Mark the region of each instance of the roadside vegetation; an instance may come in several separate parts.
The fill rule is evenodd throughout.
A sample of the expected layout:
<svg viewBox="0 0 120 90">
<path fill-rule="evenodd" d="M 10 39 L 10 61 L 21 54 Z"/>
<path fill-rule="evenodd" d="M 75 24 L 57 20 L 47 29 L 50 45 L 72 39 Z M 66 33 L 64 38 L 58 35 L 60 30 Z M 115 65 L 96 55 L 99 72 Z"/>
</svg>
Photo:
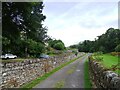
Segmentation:
<svg viewBox="0 0 120 90">
<path fill-rule="evenodd" d="M 118 56 L 113 56 L 109 54 L 103 54 L 103 61 L 101 63 L 107 68 L 119 74 L 120 74 L 120 63 L 119 65 L 120 59 L 119 60 Z"/>
<path fill-rule="evenodd" d="M 107 70 L 111 70 L 119 74 L 120 74 L 120 68 L 119 61 L 120 63 L 119 58 L 117 52 L 115 53 L 114 51 L 114 54 L 117 54 L 113 56 L 113 53 L 103 54 L 98 53 L 94 53 L 92 57 L 94 57 L 92 58 L 98 61 L 98 62 L 104 66 L 104 68 L 109 69 Z"/>
<path fill-rule="evenodd" d="M 92 84 L 90 79 L 89 70 L 88 64 L 88 60 L 86 60 L 86 62 L 84 64 L 84 88 L 92 88 Z"/>
<path fill-rule="evenodd" d="M 117 56 L 113 56 L 109 54 L 103 54 L 103 62 L 102 60 L 103 65 L 109 68 L 113 65 L 117 65 L 118 63 L 118 57 Z"/>
<path fill-rule="evenodd" d="M 20 58 L 22 59 L 14 59 L 4 60 L 3 58 L 2 63 L 3 63 L 16 62 L 21 62 L 25 60 L 28 60 L 26 59 Z"/>
</svg>

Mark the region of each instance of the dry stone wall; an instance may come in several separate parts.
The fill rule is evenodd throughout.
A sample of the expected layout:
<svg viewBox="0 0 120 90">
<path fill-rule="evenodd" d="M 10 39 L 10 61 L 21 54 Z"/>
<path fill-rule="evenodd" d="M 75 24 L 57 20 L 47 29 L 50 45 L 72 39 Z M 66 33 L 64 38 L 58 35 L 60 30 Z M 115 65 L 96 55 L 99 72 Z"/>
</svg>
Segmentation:
<svg viewBox="0 0 120 90">
<path fill-rule="evenodd" d="M 66 54 L 59 56 L 55 56 L 48 59 L 39 59 L 29 60 L 25 60 L 21 62 L 1 63 L 0 65 L 2 68 L 2 82 L 0 84 L 1 87 L 4 88 L 12 88 L 16 87 L 17 88 L 28 82 L 29 82 L 35 79 L 40 76 L 41 76 L 57 67 L 62 64 L 71 60 L 76 57 L 74 54 L 70 53 L 71 54 Z"/>
<path fill-rule="evenodd" d="M 109 71 L 106 69 L 101 65 L 99 65 L 101 64 L 92 59 L 92 57 L 89 57 L 89 69 L 91 78 L 97 88 L 106 88 L 108 90 L 113 90 L 113 88 L 116 90 L 120 90 L 120 76 L 117 76 L 119 75 L 113 72 L 114 71 Z"/>
</svg>

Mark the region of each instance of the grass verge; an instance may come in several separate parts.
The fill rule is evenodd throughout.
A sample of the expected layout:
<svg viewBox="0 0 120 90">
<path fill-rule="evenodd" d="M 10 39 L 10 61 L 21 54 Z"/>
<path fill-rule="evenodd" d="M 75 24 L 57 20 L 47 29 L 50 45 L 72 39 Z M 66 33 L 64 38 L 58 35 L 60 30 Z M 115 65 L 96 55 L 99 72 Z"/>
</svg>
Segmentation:
<svg viewBox="0 0 120 90">
<path fill-rule="evenodd" d="M 1 59 L 1 62 L 4 63 L 9 63 L 12 62 L 10 63 L 15 62 L 20 62 L 31 59 L 35 59 L 33 58 L 18 58 L 14 59 Z"/>
<path fill-rule="evenodd" d="M 89 73 L 88 60 L 86 60 L 84 64 L 84 88 L 91 88 L 92 86 L 92 82 L 91 84 Z"/>
<path fill-rule="evenodd" d="M 26 84 L 21 87 L 22 88 L 26 90 L 27 88 L 27 90 L 31 89 L 42 81 L 44 80 L 51 75 L 62 68 L 69 64 L 73 62 L 79 58 L 83 56 L 80 56 L 72 60 L 70 60 L 70 61 L 63 64 L 54 69 L 50 72 L 47 73 L 42 76 L 39 77 L 31 82 Z"/>
<path fill-rule="evenodd" d="M 21 62 L 25 60 L 26 59 L 11 59 L 7 60 L 1 60 L 2 63 L 6 63 L 15 62 Z"/>
</svg>

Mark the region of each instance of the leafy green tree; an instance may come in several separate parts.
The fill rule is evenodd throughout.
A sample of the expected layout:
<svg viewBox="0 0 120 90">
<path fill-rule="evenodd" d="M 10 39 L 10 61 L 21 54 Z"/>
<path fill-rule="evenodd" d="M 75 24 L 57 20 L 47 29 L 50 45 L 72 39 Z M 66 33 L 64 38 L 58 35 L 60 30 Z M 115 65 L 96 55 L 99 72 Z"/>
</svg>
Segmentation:
<svg viewBox="0 0 120 90">
<path fill-rule="evenodd" d="M 94 44 L 93 45 L 93 41 L 85 40 L 84 42 L 80 43 L 79 43 L 78 47 L 78 51 L 81 52 L 92 52 L 94 50 L 92 49 Z"/>
<path fill-rule="evenodd" d="M 35 56 L 39 55 L 46 50 L 45 49 L 45 48 L 43 44 L 39 42 L 33 41 L 32 39 L 28 39 L 27 41 L 28 49 L 28 53 L 31 55 Z"/>
<path fill-rule="evenodd" d="M 54 47 L 55 49 L 60 50 L 64 50 L 65 48 L 64 44 L 60 42 L 59 42 L 55 44 Z"/>
<path fill-rule="evenodd" d="M 78 45 L 76 44 L 72 45 L 71 45 L 68 47 L 75 49 L 79 48 L 78 47 Z"/>
<path fill-rule="evenodd" d="M 116 46 L 115 50 L 116 52 L 120 52 L 120 44 Z"/>
<path fill-rule="evenodd" d="M 64 43 L 60 40 L 50 40 L 48 43 L 50 47 L 51 47 L 58 50 L 64 50 L 65 48 L 65 47 Z"/>
<path fill-rule="evenodd" d="M 104 46 L 105 52 L 113 52 L 115 47 L 117 46 L 120 41 L 120 35 L 119 37 L 120 33 L 120 30 L 118 29 L 110 28 L 105 32 L 107 33 L 100 35 L 102 36 L 99 36 L 97 41 L 98 43 L 97 47 L 99 48 Z"/>
<path fill-rule="evenodd" d="M 2 28 L 3 44 L 2 42 L 3 50 L 1 50 L 5 53 L 10 52 L 19 55 L 27 53 L 29 49 L 28 50 L 27 40 L 31 39 L 32 40 L 37 43 L 39 42 L 38 46 L 39 48 L 41 44 L 41 42 L 44 47 L 43 43 L 44 44 L 47 37 L 47 28 L 42 26 L 42 22 L 46 19 L 46 16 L 43 15 L 42 12 L 44 5 L 43 7 L 43 2 L 3 2 L 2 5 Z M 33 49 L 33 47 L 31 47 L 31 51 L 35 53 L 39 49 Z M 9 40 L 9 44 L 8 42 Z M 31 44 L 33 44 L 32 42 Z"/>
<path fill-rule="evenodd" d="M 99 38 L 94 40 L 96 41 L 92 41 L 86 40 L 81 43 L 79 43 L 78 47 L 78 51 L 83 52 L 96 52 L 101 51 L 105 53 L 112 52 L 116 51 L 115 50 L 116 47 L 117 49 L 117 47 L 120 42 L 120 30 L 119 29 L 109 28 L 105 33 L 97 37 Z"/>
<path fill-rule="evenodd" d="M 2 45 L 3 43 L 2 50 L 4 51 L 3 54 L 9 51 L 9 47 L 8 49 L 10 42 L 10 40 L 8 38 L 4 37 L 2 37 Z"/>
<path fill-rule="evenodd" d="M 101 46 L 99 47 L 99 51 L 100 51 L 104 53 L 105 51 L 105 47 Z"/>
</svg>

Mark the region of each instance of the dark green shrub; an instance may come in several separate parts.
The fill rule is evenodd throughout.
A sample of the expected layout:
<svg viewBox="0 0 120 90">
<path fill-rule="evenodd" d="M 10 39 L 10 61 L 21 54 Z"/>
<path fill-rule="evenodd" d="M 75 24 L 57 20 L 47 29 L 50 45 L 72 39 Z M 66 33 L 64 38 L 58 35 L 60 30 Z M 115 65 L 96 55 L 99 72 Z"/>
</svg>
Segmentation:
<svg viewBox="0 0 120 90">
<path fill-rule="evenodd" d="M 54 47 L 56 50 L 64 50 L 65 46 L 60 42 L 59 42 L 55 44 Z"/>
</svg>

